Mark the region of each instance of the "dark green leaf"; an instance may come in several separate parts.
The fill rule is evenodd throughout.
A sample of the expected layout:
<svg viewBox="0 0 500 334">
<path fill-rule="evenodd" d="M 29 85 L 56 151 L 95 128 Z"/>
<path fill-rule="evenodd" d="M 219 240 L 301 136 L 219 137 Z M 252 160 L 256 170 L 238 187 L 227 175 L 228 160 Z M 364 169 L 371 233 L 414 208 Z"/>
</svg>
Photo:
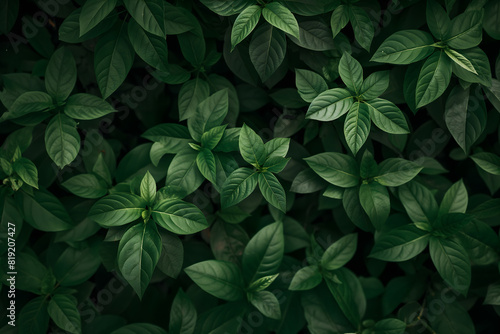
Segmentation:
<svg viewBox="0 0 500 334">
<path fill-rule="evenodd" d="M 431 191 L 423 185 L 417 182 L 413 181 L 399 187 L 399 198 L 404 206 L 409 217 L 414 223 L 429 222 L 433 221 L 436 217 L 438 213 L 438 205 Z"/>
<path fill-rule="evenodd" d="M 101 225 L 107 227 L 124 225 L 133 221 L 139 218 L 146 207 L 146 201 L 137 195 L 116 192 L 96 202 L 89 212 L 89 217 Z"/>
<path fill-rule="evenodd" d="M 283 224 L 282 222 L 276 222 L 263 228 L 250 240 L 245 249 L 242 258 L 243 273 L 247 282 L 253 282 L 257 279 L 274 274 L 277 272 L 283 258 L 284 247 Z"/>
<path fill-rule="evenodd" d="M 80 31 L 79 33 L 80 37 L 84 35 L 101 22 L 115 7 L 117 3 L 117 0 L 90 0 L 85 2 L 82 8 L 81 12 L 79 16 L 79 27 Z"/>
<path fill-rule="evenodd" d="M 266 4 L 262 11 L 262 15 L 266 21 L 275 27 L 299 39 L 299 27 L 297 22 L 293 14 L 284 6 L 277 2 L 271 2 L 273 3 Z"/>
<path fill-rule="evenodd" d="M 476 46 L 482 41 L 482 27 L 483 11 L 467 11 L 455 17 L 451 22 L 450 28 L 444 36 L 443 41 L 452 48 L 459 49 L 468 49 Z"/>
<path fill-rule="evenodd" d="M 364 144 L 367 139 L 370 132 L 371 125 L 371 121 L 369 109 L 368 105 L 364 103 L 360 102 L 355 102 L 351 107 L 349 111 L 345 120 L 344 127 L 344 133 L 348 146 L 355 156 Z"/>
<path fill-rule="evenodd" d="M 431 46 L 434 42 L 430 34 L 417 30 L 405 30 L 394 33 L 385 40 L 372 57 L 372 61 L 396 64 L 410 64 L 425 58 L 435 49 Z"/>
<path fill-rule="evenodd" d="M 286 52 L 286 39 L 284 33 L 270 25 L 262 25 L 256 29 L 252 36 L 249 47 L 249 51 L 250 59 L 260 77 L 263 82 L 267 81 L 275 72 L 284 60 Z"/>
<path fill-rule="evenodd" d="M 96 198 L 100 198 L 106 195 L 108 191 L 106 184 L 100 180 L 93 174 L 80 174 L 70 178 L 61 184 L 62 186 L 75 195 L 80 197 L 93 199 Z"/>
<path fill-rule="evenodd" d="M 123 276 L 141 299 L 153 275 L 154 270 L 160 257 L 162 246 L 162 241 L 155 224 L 151 221 L 147 223 L 140 223 L 129 228 L 120 241 L 118 249 L 118 266 Z"/>
<path fill-rule="evenodd" d="M 262 12 L 262 8 L 257 5 L 253 5 L 246 8 L 239 14 L 234 23 L 233 27 L 231 31 L 231 45 L 232 49 L 249 35 L 253 30 L 259 21 Z"/>
<path fill-rule="evenodd" d="M 70 50 L 64 47 L 62 47 L 55 51 L 48 63 L 45 75 L 45 83 L 47 91 L 57 102 L 61 102 L 67 99 L 75 85 L 77 77 L 77 72 L 75 60 Z"/>
<path fill-rule="evenodd" d="M 124 0 L 124 4 L 130 14 L 141 27 L 145 30 L 150 33 L 165 38 L 164 25 L 164 16 L 163 1 L 159 0 Z"/>
<path fill-rule="evenodd" d="M 307 118 L 325 122 L 334 120 L 340 117 L 349 111 L 353 103 L 353 96 L 348 90 L 340 88 L 335 88 L 333 89 L 327 90 L 318 95 L 312 102 L 307 112 L 306 117 Z"/>
<path fill-rule="evenodd" d="M 81 326 L 81 321 L 79 312 L 77 308 L 77 302 L 75 298 L 71 296 L 67 295 L 59 294 L 61 295 L 53 295 L 48 305 L 48 313 L 50 317 L 58 327 L 66 331 L 74 334 L 78 334 L 82 333 Z"/>
<path fill-rule="evenodd" d="M 405 225 L 384 233 L 379 236 L 369 256 L 384 261 L 390 261 L 399 262 L 408 260 L 413 258 L 422 252 L 427 246 L 429 240 L 430 234 L 417 228 L 415 225 Z"/>
<path fill-rule="evenodd" d="M 127 32 L 127 26 L 124 22 L 118 30 L 112 30 L 101 37 L 95 47 L 94 62 L 94 67 L 97 78 L 98 85 L 103 98 L 109 97 L 122 84 L 131 68 L 134 58 L 135 53 L 128 39 Z M 138 5 L 145 0 L 136 1 Z M 131 0 L 128 1 L 136 3 Z"/>
<path fill-rule="evenodd" d="M 432 260 L 437 270 L 441 276 L 450 286 L 464 295 L 467 295 L 471 279 L 471 270 L 468 256 L 466 250 L 458 243 L 450 239 L 445 239 L 433 237 L 430 240 L 429 249 Z"/>
<path fill-rule="evenodd" d="M 451 78 L 452 68 L 451 60 L 446 55 L 444 51 L 436 51 L 426 60 L 421 69 L 419 75 L 416 86 L 416 107 L 419 108 L 432 102 L 442 95 L 448 86 Z"/>
<path fill-rule="evenodd" d="M 152 217 L 159 225 L 173 233 L 180 234 L 192 234 L 200 231 L 208 227 L 208 223 L 205 217 L 198 207 L 191 203 L 188 203 L 178 199 L 165 199 L 154 206 L 152 213 Z"/>
<path fill-rule="evenodd" d="M 216 297 L 225 300 L 232 301 L 241 300 L 244 296 L 244 287 L 243 278 L 240 269 L 236 264 L 229 262 L 213 260 L 209 260 L 207 261 L 199 262 L 184 269 L 187 274 L 200 288 Z"/>
</svg>

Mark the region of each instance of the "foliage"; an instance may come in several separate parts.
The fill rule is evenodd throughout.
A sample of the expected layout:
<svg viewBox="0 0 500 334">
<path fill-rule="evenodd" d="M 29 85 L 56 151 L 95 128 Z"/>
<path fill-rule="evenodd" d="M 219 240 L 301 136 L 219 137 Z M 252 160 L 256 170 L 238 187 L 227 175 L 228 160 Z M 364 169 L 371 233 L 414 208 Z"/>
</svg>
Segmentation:
<svg viewBox="0 0 500 334">
<path fill-rule="evenodd" d="M 3 0 L 0 6 L 1 61 L 0 91 L 0 244 L 2 305 L 10 305 L 12 265 L 16 273 L 16 327 L 8 325 L 10 311 L 2 306 L 0 334 L 87 333 L 223 334 L 228 333 L 328 334 L 341 333 L 378 334 L 429 333 L 486 334 L 498 327 L 500 312 L 500 53 L 500 3 L 495 0 L 450 1 L 444 0 L 367 1 L 363 0 L 53 0 L 47 1 Z"/>
</svg>

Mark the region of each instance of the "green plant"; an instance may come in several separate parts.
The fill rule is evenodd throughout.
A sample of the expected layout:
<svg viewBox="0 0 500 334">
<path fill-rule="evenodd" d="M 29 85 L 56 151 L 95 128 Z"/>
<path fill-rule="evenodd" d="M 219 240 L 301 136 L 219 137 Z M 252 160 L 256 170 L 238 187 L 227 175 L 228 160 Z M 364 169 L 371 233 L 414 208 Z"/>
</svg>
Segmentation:
<svg viewBox="0 0 500 334">
<path fill-rule="evenodd" d="M 229 333 L 485 334 L 495 332 L 500 314 L 500 53 L 499 0 L 414 0 L 379 2 L 364 0 L 51 0 L 43 1 L 3 0 L 0 5 L 0 137 L 0 264 L 1 334 L 86 333 L 224 334 Z"/>
</svg>

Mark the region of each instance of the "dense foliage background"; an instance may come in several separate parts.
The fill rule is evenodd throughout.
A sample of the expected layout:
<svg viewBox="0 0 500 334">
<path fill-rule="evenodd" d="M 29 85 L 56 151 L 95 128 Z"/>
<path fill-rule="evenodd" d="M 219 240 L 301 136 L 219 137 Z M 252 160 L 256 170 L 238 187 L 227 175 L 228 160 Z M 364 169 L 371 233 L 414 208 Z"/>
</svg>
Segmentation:
<svg viewBox="0 0 500 334">
<path fill-rule="evenodd" d="M 191 334 L 280 333 L 445 334 L 498 333 L 500 309 L 499 241 L 500 209 L 500 0 L 451 1 L 259 0 L 1 0 L 0 7 L 1 119 L 0 184 L 1 333 L 150 333 Z M 14 291 L 9 272 L 16 270 Z M 15 301 L 15 311 L 6 309 Z"/>
</svg>

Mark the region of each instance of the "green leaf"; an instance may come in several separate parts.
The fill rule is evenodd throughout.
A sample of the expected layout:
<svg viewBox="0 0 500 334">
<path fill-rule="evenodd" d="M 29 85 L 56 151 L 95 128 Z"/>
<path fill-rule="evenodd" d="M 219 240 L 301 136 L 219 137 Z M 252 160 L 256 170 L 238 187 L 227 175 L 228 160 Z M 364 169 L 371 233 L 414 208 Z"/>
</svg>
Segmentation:
<svg viewBox="0 0 500 334">
<path fill-rule="evenodd" d="M 262 15 L 266 21 L 270 23 L 273 26 L 299 39 L 299 27 L 297 21 L 292 13 L 284 6 L 277 2 L 273 2 L 265 5 L 262 11 Z"/>
<path fill-rule="evenodd" d="M 267 159 L 263 166 L 263 169 L 264 167 L 266 171 L 273 173 L 280 173 L 286 166 L 290 160 L 290 158 L 276 157 L 272 157 L 269 159 Z"/>
<path fill-rule="evenodd" d="M 74 334 L 78 334 L 82 333 L 81 327 L 81 323 L 80 314 L 77 308 L 77 302 L 75 297 L 61 294 L 57 294 L 52 296 L 47 309 L 48 313 L 50 317 L 58 327 L 66 331 Z"/>
<path fill-rule="evenodd" d="M 184 33 L 178 35 L 177 37 L 181 50 L 183 57 L 188 60 L 191 65 L 196 68 L 202 66 L 204 60 L 206 55 L 206 45 L 204 37 L 202 28 L 196 24 L 196 28 Z"/>
<path fill-rule="evenodd" d="M 393 187 L 397 187 L 402 185 L 412 180 L 423 168 L 410 161 L 404 159 L 398 158 L 390 158 L 383 161 L 379 166 L 379 170 L 378 175 L 374 179 L 379 183 L 385 186 Z"/>
<path fill-rule="evenodd" d="M 396 105 L 389 101 L 384 99 L 376 98 L 369 101 L 364 102 L 368 107 L 369 112 L 371 119 L 375 125 L 385 132 L 392 134 L 406 134 L 410 132 L 406 119 L 403 113 Z"/>
<path fill-rule="evenodd" d="M 240 133 L 239 140 L 239 145 L 240 153 L 244 160 L 250 164 L 256 167 L 262 165 L 265 161 L 267 157 L 267 153 L 263 142 L 261 138 L 249 127 L 244 123 Z"/>
<path fill-rule="evenodd" d="M 354 35 L 356 40 L 366 51 L 370 52 L 370 46 L 375 33 L 374 27 L 369 15 L 368 15 L 366 11 L 359 7 L 350 5 L 348 7 L 349 18 L 354 31 Z"/>
<path fill-rule="evenodd" d="M 165 199 L 154 206 L 152 213 L 153 219 L 162 227 L 174 233 L 183 235 L 196 233 L 207 228 L 209 225 L 205 217 L 198 207 L 191 203 L 188 203 L 178 199 Z"/>
<path fill-rule="evenodd" d="M 334 39 L 342 29 L 346 26 L 349 21 L 349 13 L 348 8 L 344 5 L 340 5 L 333 11 L 330 19 L 330 23 L 333 35 Z"/>
<path fill-rule="evenodd" d="M 4 113 L 0 119 L 1 120 L 12 119 L 20 117 L 34 112 L 41 111 L 53 107 L 53 101 L 51 96 L 46 93 L 37 91 L 29 91 L 31 92 L 26 92 L 17 97 L 10 107 L 8 112 Z"/>
<path fill-rule="evenodd" d="M 348 90 L 340 88 L 335 88 L 333 89 L 327 90 L 318 95 L 312 102 L 307 111 L 306 118 L 325 122 L 334 120 L 340 117 L 349 111 L 349 110 L 353 104 L 353 96 Z"/>
<path fill-rule="evenodd" d="M 348 53 L 344 51 L 339 63 L 339 73 L 342 80 L 347 87 L 349 89 L 359 96 L 363 82 L 363 70 L 360 63 L 355 59 Z"/>
<path fill-rule="evenodd" d="M 231 47 L 232 49 L 249 35 L 254 29 L 259 21 L 262 12 L 262 8 L 257 5 L 253 5 L 244 9 L 237 17 L 234 23 L 233 27 L 231 31 Z"/>
<path fill-rule="evenodd" d="M 185 191 L 186 195 L 190 194 L 196 190 L 203 183 L 204 179 L 197 166 L 196 161 L 198 152 L 191 150 L 184 151 L 175 155 L 169 166 L 167 173 L 166 181 L 166 185 L 179 187 Z"/>
<path fill-rule="evenodd" d="M 221 125 L 223 126 L 218 126 L 211 129 L 203 134 L 201 138 L 201 146 L 204 148 L 211 150 L 215 148 L 220 142 L 224 136 L 227 125 Z"/>
<path fill-rule="evenodd" d="M 358 171 L 359 169 L 355 160 L 350 156 L 344 154 L 331 152 L 325 152 L 304 159 L 309 166 L 322 178 L 332 184 L 344 188 L 354 187 L 359 184 L 360 181 Z"/>
<path fill-rule="evenodd" d="M 18 16 L 19 10 L 19 1 L 15 0 L 9 0 L 4 2 L 0 5 L 2 6 L 0 11 L 1 15 L 0 22 L 1 22 L 0 27 L 0 34 L 7 34 L 15 23 Z"/>
<path fill-rule="evenodd" d="M 418 78 L 416 88 L 416 97 L 417 109 L 432 102 L 442 95 L 448 86 L 451 78 L 452 68 L 451 60 L 446 55 L 444 51 L 436 51 L 426 60 L 421 69 Z"/>
<path fill-rule="evenodd" d="M 236 264 L 229 262 L 213 260 L 209 260 L 207 261 L 199 262 L 184 269 L 187 275 L 202 289 L 206 292 L 218 298 L 229 301 L 234 301 L 244 299 L 244 284 L 242 275 L 240 269 Z"/>
<path fill-rule="evenodd" d="M 451 239 L 444 239 L 434 237 L 430 239 L 429 250 L 432 260 L 438 272 L 449 286 L 466 296 L 471 282 L 471 271 L 469 259 L 466 250 L 457 242 Z"/>
<path fill-rule="evenodd" d="M 101 225 L 107 227 L 120 226 L 131 222 L 141 217 L 141 213 L 145 210 L 147 204 L 145 200 L 136 195 L 127 193 L 116 192 L 101 199 L 93 205 L 88 214 L 90 218 Z"/>
<path fill-rule="evenodd" d="M 464 214 L 455 212 L 456 213 L 444 213 L 431 223 L 432 229 L 431 234 L 438 237 L 443 237 L 447 238 L 461 231 L 472 221 L 473 217 L 469 215 Z"/>
<path fill-rule="evenodd" d="M 89 0 L 83 4 L 81 12 L 79 16 L 79 36 L 81 37 L 88 32 L 103 20 L 115 7 L 117 3 L 117 0 Z"/>
<path fill-rule="evenodd" d="M 12 166 L 13 171 L 17 173 L 17 174 L 23 181 L 25 183 L 33 187 L 38 189 L 38 171 L 35 164 L 26 158 L 20 158 L 15 160 Z"/>
<path fill-rule="evenodd" d="M 312 102 L 317 96 L 328 89 L 328 87 L 323 77 L 316 73 L 312 71 L 301 69 L 295 69 L 296 79 L 296 86 L 300 95 L 304 101 L 308 102 Z"/>
<path fill-rule="evenodd" d="M 483 11 L 477 11 L 467 11 L 455 17 L 451 22 L 450 28 L 444 36 L 443 41 L 450 47 L 456 49 L 468 49 L 476 46 L 482 41 L 482 29 Z"/>
<path fill-rule="evenodd" d="M 165 37 L 164 16 L 164 6 L 162 0 L 123 0 L 124 4 L 127 10 L 136 22 L 146 31 L 152 34 L 163 38 Z"/>
<path fill-rule="evenodd" d="M 222 208 L 226 208 L 237 204 L 249 196 L 253 192 L 257 185 L 258 180 L 258 176 L 256 172 L 248 168 L 243 167 L 238 169 L 231 173 L 224 183 L 222 187 L 221 198 Z"/>
<path fill-rule="evenodd" d="M 497 283 L 489 284 L 485 299 L 483 303 L 483 304 L 488 305 L 500 305 L 500 282 L 495 282 Z"/>
<path fill-rule="evenodd" d="M 189 146 L 187 144 L 192 141 L 188 128 L 180 124 L 168 124 L 160 124 L 150 128 L 140 137 L 142 137 L 152 141 L 164 144 L 169 153 L 178 153 Z"/>
<path fill-rule="evenodd" d="M 191 117 L 196 113 L 196 109 L 200 103 L 204 100 L 209 97 L 210 88 L 207 82 L 199 78 L 195 78 L 183 84 L 179 92 L 178 98 L 179 120 L 181 121 L 187 119 Z"/>
<path fill-rule="evenodd" d="M 22 200 L 22 211 L 24 214 L 24 219 L 35 228 L 42 231 L 51 232 L 61 231 L 70 229 L 72 226 L 72 221 L 66 210 L 59 200 L 53 195 L 46 191 L 43 190 L 39 191 L 33 191 L 33 197 L 23 192 L 21 196 Z"/>
<path fill-rule="evenodd" d="M 344 133 L 348 146 L 355 156 L 367 139 L 370 132 L 371 120 L 369 111 L 369 107 L 364 103 L 359 102 L 355 102 L 351 107 L 347 115 L 344 125 Z"/>
<path fill-rule="evenodd" d="M 230 16 L 241 12 L 245 8 L 254 2 L 251 0 L 236 0 L 229 2 L 218 0 L 201 0 L 201 2 L 211 10 L 217 14 L 223 16 Z"/>
<path fill-rule="evenodd" d="M 47 305 L 46 296 L 41 296 L 34 298 L 27 302 L 20 311 L 18 320 L 19 332 L 30 334 L 46 333 L 48 329 L 50 320 L 49 316 L 47 312 Z"/>
<path fill-rule="evenodd" d="M 456 212 L 461 213 L 465 213 L 467 209 L 468 201 L 468 195 L 463 180 L 459 180 L 459 181 L 453 184 L 447 191 L 440 205 L 439 210 L 439 215 Z"/>
<path fill-rule="evenodd" d="M 331 274 L 325 278 L 328 288 L 344 314 L 349 321 L 355 328 L 359 326 L 360 319 L 360 315 L 355 300 L 349 283 L 349 279 L 344 268 L 343 268 L 335 272 L 334 276 Z"/>
<path fill-rule="evenodd" d="M 388 318 L 390 319 L 384 319 L 377 322 L 373 328 L 374 332 L 374 334 L 404 334 L 405 332 L 406 327 L 406 323 L 398 319 L 392 318 Z"/>
<path fill-rule="evenodd" d="M 285 213 L 286 211 L 286 195 L 284 190 L 282 186 L 276 177 L 270 172 L 263 172 L 259 173 L 258 180 L 260 190 L 267 202 L 281 211 Z"/>
<path fill-rule="evenodd" d="M 332 36 L 330 27 L 321 21 L 312 19 L 308 20 L 301 20 L 299 24 L 299 34 L 300 38 L 298 38 L 288 35 L 291 41 L 300 47 L 308 50 L 317 51 L 327 51 L 331 50 L 335 48 L 335 44 Z"/>
<path fill-rule="evenodd" d="M 16 288 L 20 290 L 32 292 L 36 294 L 42 294 L 42 290 L 44 285 L 44 280 L 50 275 L 46 267 L 40 262 L 36 256 L 26 252 L 21 252 L 16 254 L 16 271 L 18 275 L 16 278 Z M 6 235 L 5 242 L 5 250 L 7 250 L 8 235 Z M 8 233 L 8 223 L 7 221 L 5 232 Z M 4 277 L 8 279 L 8 276 Z"/>
<path fill-rule="evenodd" d="M 283 61 L 285 57 L 287 47 L 285 34 L 279 30 L 270 25 L 262 25 L 256 29 L 252 36 L 249 46 L 249 53 L 251 62 L 254 66 L 259 76 L 263 82 L 267 81 L 276 71 Z"/>
<path fill-rule="evenodd" d="M 58 102 L 66 100 L 72 91 L 75 85 L 77 77 L 77 70 L 75 60 L 70 50 L 64 47 L 62 47 L 55 51 L 48 62 L 45 74 L 45 85 L 48 93 Z"/>
<path fill-rule="evenodd" d="M 461 79 L 471 83 L 479 83 L 487 87 L 492 86 L 492 75 L 489 60 L 486 54 L 479 48 L 475 47 L 470 49 L 465 50 L 461 50 L 460 53 L 469 61 L 471 65 L 477 73 L 476 74 L 464 68 L 455 62 L 453 62 L 452 66 L 454 74 Z"/>
<path fill-rule="evenodd" d="M 62 186 L 75 195 L 84 198 L 88 198 L 92 199 L 99 198 L 106 195 L 108 191 L 106 184 L 100 180 L 93 174 L 80 174 L 70 178 L 62 183 L 61 182 L 61 187 Z"/>
<path fill-rule="evenodd" d="M 449 19 L 448 15 L 441 5 L 434 0 L 427 0 L 426 11 L 427 24 L 429 29 L 436 39 L 442 40 L 450 28 L 451 24 L 451 20 Z"/>
<path fill-rule="evenodd" d="M 426 222 L 428 223 L 433 221 L 437 217 L 438 211 L 437 203 L 431 191 L 423 185 L 417 182 L 413 181 L 399 187 L 399 198 L 405 208 L 408 215 L 413 222 L 417 223 Z"/>
<path fill-rule="evenodd" d="M 389 71 L 379 71 L 371 74 L 363 81 L 359 94 L 360 97 L 367 101 L 372 102 L 371 100 L 376 98 L 386 91 L 389 86 L 389 79 L 390 75 Z"/>
<path fill-rule="evenodd" d="M 480 136 L 486 127 L 487 117 L 486 107 L 482 98 L 478 98 L 474 95 L 470 96 L 470 88 L 464 89 L 457 85 L 450 94 L 447 100 L 445 108 L 445 121 L 448 128 L 455 140 L 463 150 L 467 154 L 472 146 Z"/>
<path fill-rule="evenodd" d="M 152 221 L 147 223 L 140 223 L 129 228 L 125 233 L 120 241 L 118 248 L 118 256 L 117 260 L 119 269 L 123 276 L 132 287 L 139 297 L 141 299 L 153 275 L 154 270 L 158 262 L 162 247 L 162 241 L 155 224 Z"/>
<path fill-rule="evenodd" d="M 494 154 L 485 152 L 480 152 L 482 153 L 477 153 L 469 157 L 475 162 L 475 164 L 480 168 L 488 173 L 495 175 L 500 175 L 500 157 Z"/>
<path fill-rule="evenodd" d="M 471 333 L 472 334 L 476 333 L 475 325 L 468 312 L 461 304 L 457 303 L 450 303 L 445 306 L 442 313 L 431 322 L 432 327 L 437 333 L 441 332 L 442 333 L 467 334 Z"/>
<path fill-rule="evenodd" d="M 140 193 L 142 198 L 150 205 L 154 203 L 156 196 L 157 189 L 156 184 L 156 182 L 154 178 L 150 173 L 151 172 L 147 171 L 142 180 L 140 186 Z"/>
<path fill-rule="evenodd" d="M 386 261 L 399 262 L 408 260 L 413 258 L 422 252 L 427 246 L 430 236 L 429 232 L 423 231 L 419 229 L 414 225 L 405 225 L 389 231 L 382 234 L 376 239 L 375 244 L 369 256 L 381 260 Z"/>
<path fill-rule="evenodd" d="M 276 275 L 271 275 L 260 278 L 253 282 L 248 286 L 247 291 L 252 292 L 261 291 L 265 289 L 271 285 L 279 275 L 280 274 L 274 274 Z"/>
<path fill-rule="evenodd" d="M 177 278 L 182 269 L 184 256 L 184 248 L 182 242 L 179 237 L 161 228 L 159 232 L 162 239 L 162 251 L 157 266 L 159 270 L 168 276 L 173 278 Z"/>
<path fill-rule="evenodd" d="M 279 301 L 273 293 L 268 291 L 258 291 L 249 294 L 249 299 L 250 303 L 254 306 L 265 316 L 272 319 L 279 320 L 281 317 L 281 313 Z"/>
<path fill-rule="evenodd" d="M 208 97 L 199 104 L 194 114 L 188 120 L 188 128 L 192 138 L 199 142 L 203 134 L 207 131 L 217 126 L 221 125 L 228 112 L 229 101 L 228 98 L 228 91 L 226 88 L 215 93 Z"/>
<path fill-rule="evenodd" d="M 203 176 L 212 183 L 216 183 L 217 171 L 216 160 L 214 154 L 209 150 L 203 147 L 197 155 L 196 161 L 198 168 Z"/>
<path fill-rule="evenodd" d="M 113 113 L 117 111 L 108 103 L 104 100 L 93 95 L 82 93 L 71 95 L 64 106 L 64 113 L 68 116 L 74 119 L 85 120 L 90 120 L 99 118 L 108 114 Z"/>
<path fill-rule="evenodd" d="M 328 270 L 335 270 L 341 268 L 351 260 L 355 253 L 357 248 L 357 233 L 349 234 L 344 236 L 336 241 L 326 249 L 321 258 L 321 267 L 322 267 Z"/>
<path fill-rule="evenodd" d="M 97 247 L 85 247 L 83 244 L 81 249 L 76 249 L 68 246 L 57 259 L 53 267 L 54 274 L 59 284 L 65 287 L 74 286 L 82 284 L 95 274 L 101 264 L 101 260 L 97 251 Z"/>
<path fill-rule="evenodd" d="M 386 39 L 377 50 L 371 59 L 372 61 L 395 64 L 410 64 L 416 62 L 425 58 L 433 52 L 434 48 L 432 45 L 434 41 L 431 35 L 426 32 L 418 30 L 403 30 L 393 34 Z"/>
<path fill-rule="evenodd" d="M 389 194 L 386 188 L 380 184 L 376 182 L 373 182 L 365 184 L 365 183 L 360 186 L 359 196 L 361 205 L 369 217 L 371 222 L 377 230 L 381 230 L 383 228 L 386 221 L 389 216 L 390 210 L 390 201 Z"/>
<path fill-rule="evenodd" d="M 123 82 L 127 76 L 132 66 L 135 54 L 134 50 L 130 44 L 127 34 L 127 27 L 124 22 L 119 29 L 112 30 L 101 37 L 95 46 L 94 63 L 94 68 L 96 75 L 99 88 L 104 99 L 108 98 Z M 138 4 L 144 0 L 135 1 L 127 0 Z"/>
<path fill-rule="evenodd" d="M 264 144 L 264 146 L 267 157 L 266 163 L 272 158 L 285 158 L 288 152 L 290 143 L 290 138 L 273 138 Z"/>
<path fill-rule="evenodd" d="M 475 69 L 471 62 L 464 56 L 458 52 L 452 49 L 444 49 L 445 52 L 454 62 L 456 64 L 464 69 L 477 75 L 478 74 Z"/>
<path fill-rule="evenodd" d="M 283 258 L 284 248 L 283 222 L 277 222 L 266 226 L 257 232 L 251 239 L 247 245 L 243 253 L 242 260 L 243 273 L 245 280 L 249 283 L 253 282 L 257 279 L 277 273 Z"/>
<path fill-rule="evenodd" d="M 494 1 L 488 1 L 485 6 L 484 10 L 483 27 L 487 34 L 496 40 L 500 40 L 500 27 L 498 21 L 498 15 L 500 8 L 498 3 Z"/>
<path fill-rule="evenodd" d="M 159 37 L 159 36 L 146 32 L 134 19 L 131 19 L 128 24 L 128 35 L 131 44 L 136 53 L 149 65 L 161 71 L 168 71 L 168 53 L 167 44 L 164 36 Z"/>
<path fill-rule="evenodd" d="M 47 152 L 50 157 L 60 169 L 74 161 L 80 149 L 80 136 L 76 128 L 77 124 L 74 120 L 63 114 L 57 114 L 50 121 L 45 130 L 45 144 Z"/>
<path fill-rule="evenodd" d="M 197 318 L 197 313 L 195 308 L 188 296 L 184 293 L 182 289 L 179 289 L 173 301 L 170 313 L 169 332 L 171 334 L 193 334 L 195 329 Z"/>
<path fill-rule="evenodd" d="M 289 287 L 289 290 L 295 291 L 299 291 L 308 290 L 312 289 L 322 282 L 322 275 L 319 271 L 317 266 L 308 266 L 303 268 L 298 271 L 294 275 Z"/>
</svg>

